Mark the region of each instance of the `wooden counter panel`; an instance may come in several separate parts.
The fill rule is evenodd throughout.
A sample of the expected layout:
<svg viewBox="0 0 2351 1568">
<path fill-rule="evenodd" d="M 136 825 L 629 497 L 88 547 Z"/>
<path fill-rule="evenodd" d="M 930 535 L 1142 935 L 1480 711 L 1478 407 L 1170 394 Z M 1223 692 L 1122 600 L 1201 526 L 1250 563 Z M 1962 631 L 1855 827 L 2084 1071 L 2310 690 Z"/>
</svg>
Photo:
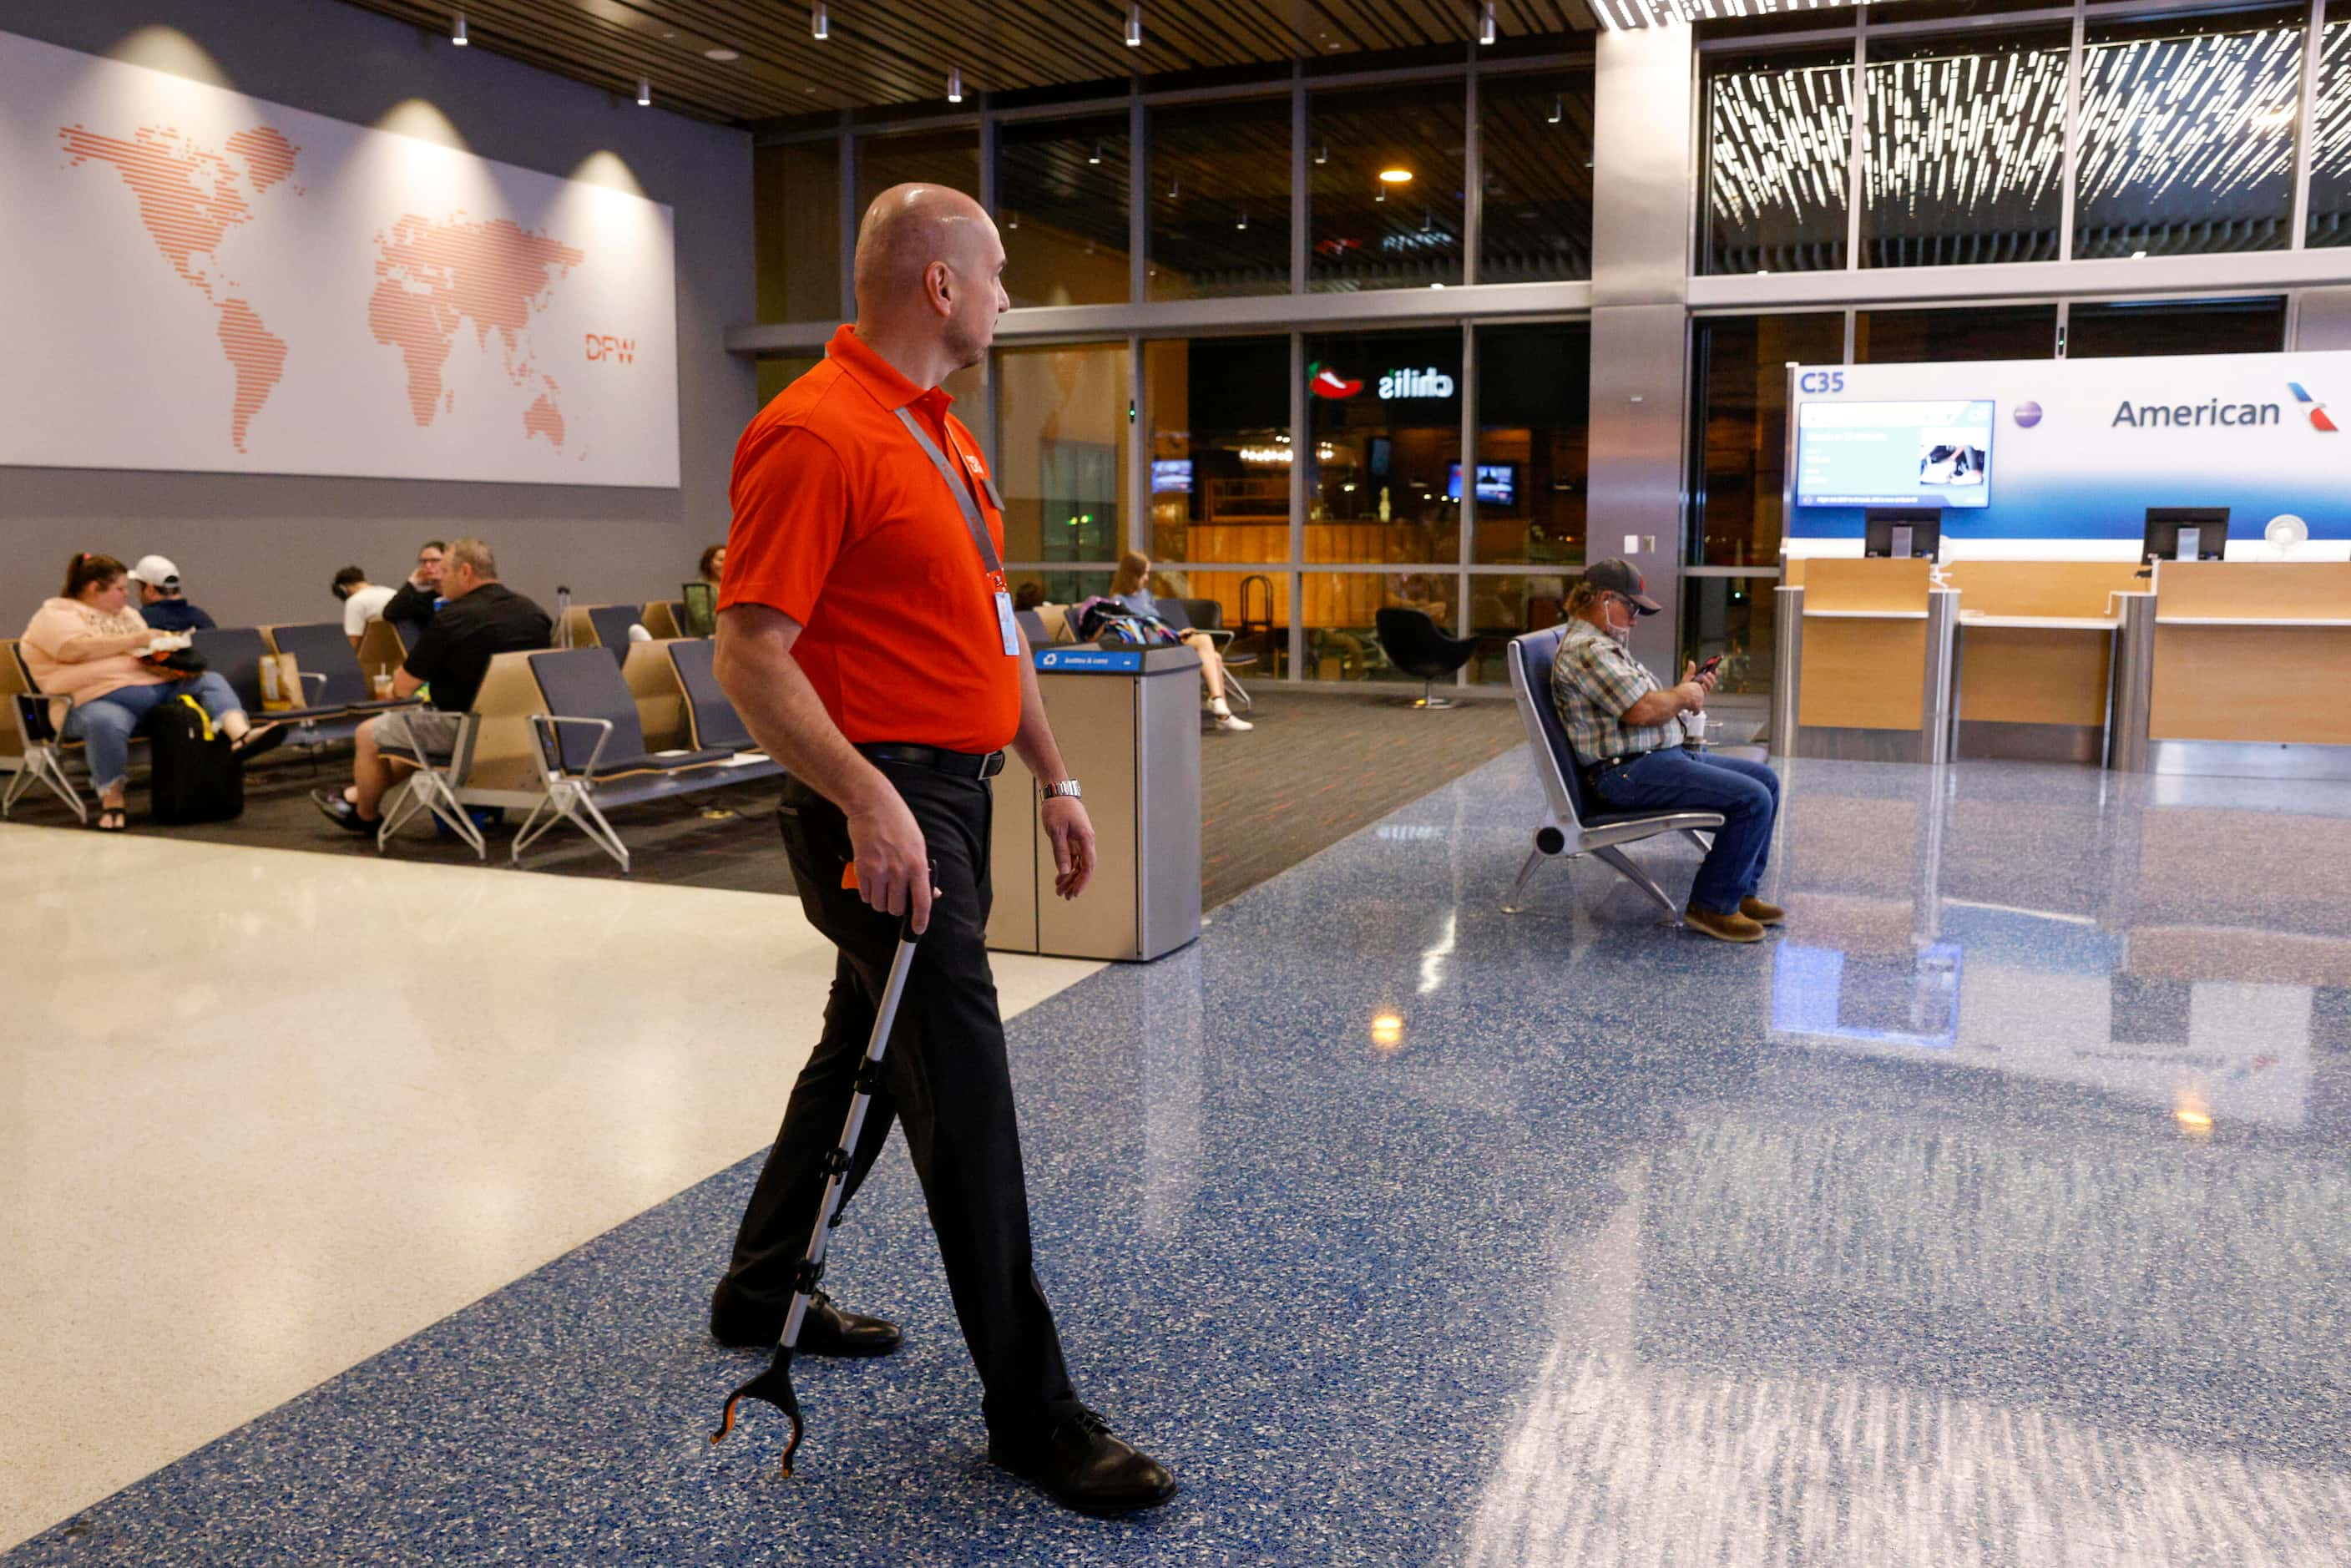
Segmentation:
<svg viewBox="0 0 2351 1568">
<path fill-rule="evenodd" d="M 1928 609 L 1931 563 L 1924 559 L 1844 559 L 1819 558 L 1810 561 L 1803 575 L 1806 612 L 1924 612 Z M 1808 648 L 1806 661 L 1808 667 L 1812 657 Z"/>
<path fill-rule="evenodd" d="M 2351 619 L 2351 561 L 2166 561 L 2157 567 L 2158 617 L 2242 617 L 2266 620 Z"/>
<path fill-rule="evenodd" d="M 1800 726 L 1917 731 L 1922 728 L 1927 632 L 1925 621 L 1810 619 L 1805 620 L 1798 721 Z"/>
<path fill-rule="evenodd" d="M 2147 580 L 2135 578 L 2135 563 L 2116 561 L 2066 561 L 1966 560 L 1945 567 L 1945 581 L 1960 591 L 1959 613 L 2084 618 L 2106 616 L 2110 594 L 2147 588 Z"/>
<path fill-rule="evenodd" d="M 2102 632 L 1970 627 L 1961 633 L 1960 718 L 1974 721 L 2104 727 L 2111 637 Z"/>
<path fill-rule="evenodd" d="M 2158 626 L 2156 631 L 2148 734 L 2152 739 L 2351 745 L 2351 705 L 2341 698 L 2351 686 L 2351 629 L 2246 626 Z M 1808 653 L 1805 682 L 1811 681 Z"/>
</svg>

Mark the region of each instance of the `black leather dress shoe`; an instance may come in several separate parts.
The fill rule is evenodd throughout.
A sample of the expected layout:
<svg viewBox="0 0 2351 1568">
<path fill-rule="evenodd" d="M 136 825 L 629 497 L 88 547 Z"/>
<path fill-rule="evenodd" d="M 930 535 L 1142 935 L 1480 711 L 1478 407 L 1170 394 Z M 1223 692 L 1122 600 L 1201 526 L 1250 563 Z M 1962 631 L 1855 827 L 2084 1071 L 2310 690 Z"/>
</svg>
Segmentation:
<svg viewBox="0 0 2351 1568">
<path fill-rule="evenodd" d="M 1098 1516 L 1119 1515 L 1162 1504 L 1176 1495 L 1179 1487 L 1169 1470 L 1113 1434 L 1100 1415 L 1080 1406 L 1034 1433 L 1020 1436 L 990 1434 L 989 1461 L 1035 1484 L 1066 1508 Z"/>
<path fill-rule="evenodd" d="M 804 1316 L 796 1349 L 797 1354 L 854 1357 L 884 1355 L 896 1350 L 904 1340 L 896 1324 L 875 1317 L 841 1311 L 823 1292 L 816 1294 Z M 774 1348 L 781 1336 L 785 1310 L 741 1301 L 722 1286 L 713 1296 L 710 1328 L 715 1338 L 730 1348 Z"/>
</svg>

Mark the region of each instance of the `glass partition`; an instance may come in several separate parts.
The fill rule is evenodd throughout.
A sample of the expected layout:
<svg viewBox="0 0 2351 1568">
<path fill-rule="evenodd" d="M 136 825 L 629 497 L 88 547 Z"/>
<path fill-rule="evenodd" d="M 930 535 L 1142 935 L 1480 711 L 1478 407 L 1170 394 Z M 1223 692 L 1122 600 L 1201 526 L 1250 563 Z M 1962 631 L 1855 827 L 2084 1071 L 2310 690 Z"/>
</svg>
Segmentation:
<svg viewBox="0 0 2351 1568">
<path fill-rule="evenodd" d="M 842 302 L 839 143 L 830 141 L 753 148 L 754 209 L 758 319 L 762 323 L 831 319 L 840 317 Z"/>
<path fill-rule="evenodd" d="M 2055 355 L 2057 311 L 2054 304 L 2008 306 L 1967 305 L 1932 308 L 1857 311 L 1855 330 L 1855 363 L 1886 363 L 2051 358 Z"/>
<path fill-rule="evenodd" d="M 1290 103 L 1287 97 L 1155 109 L 1149 119 L 1148 175 L 1149 225 L 1146 299 L 1160 300 L 1290 292 Z"/>
<path fill-rule="evenodd" d="M 900 183 L 919 183 L 945 185 L 977 198 L 979 192 L 979 141 L 977 125 L 857 137 L 855 144 L 857 201 L 860 215 L 882 192 Z"/>
<path fill-rule="evenodd" d="M 2047 260 L 2058 256 L 2069 30 L 2062 27 L 2021 33 L 1997 41 L 1873 39 L 1869 46 L 1865 110 L 1865 204 L 1862 214 L 1862 264 L 1873 267 Z"/>
<path fill-rule="evenodd" d="M 1461 334 L 1455 328 L 1405 332 L 1321 334 L 1305 339 L 1310 442 L 1303 560 L 1310 562 L 1458 564 L 1460 518 Z"/>
<path fill-rule="evenodd" d="M 1478 329 L 1477 509 L 1471 559 L 1479 563 L 1580 564 L 1585 559 L 1589 426 L 1590 328 L 1579 322 Z"/>
<path fill-rule="evenodd" d="M 2284 248 L 2289 243 L 2295 123 L 2298 114 L 2304 21 L 2299 10 L 2097 25 L 2088 31 L 2083 66 L 2080 155 L 2077 171 L 2074 255 L 2081 257 L 2126 257 Z"/>
<path fill-rule="evenodd" d="M 2316 93 L 2316 124 L 2313 153 L 2306 244 L 2314 247 L 2351 246 L 2351 21 L 2331 20 L 2325 26 Z"/>
<path fill-rule="evenodd" d="M 1594 80 L 1589 65 L 1562 70 L 1480 78 L 1478 91 L 1482 187 L 1479 282 L 1499 284 L 1591 277 Z"/>
<path fill-rule="evenodd" d="M 998 132 L 997 221 L 1007 256 L 1004 286 L 1013 307 L 1124 303 L 1129 299 L 1128 193 L 1131 141 L 1126 115 L 1123 113 L 1067 120 L 1007 121 Z"/>
<path fill-rule="evenodd" d="M 1316 93 L 1309 98 L 1311 232 L 1309 287 L 1318 292 L 1458 285 L 1463 279 L 1463 172 L 1466 89 L 1462 79 L 1449 78 L 1374 89 Z"/>
<path fill-rule="evenodd" d="M 1125 494 L 1129 351 L 1122 342 L 1002 350 L 998 355 L 1000 447 L 992 465 L 1005 508 L 1005 559 L 1028 563 L 1114 562 L 1125 547 L 1121 499 Z"/>
<path fill-rule="evenodd" d="M 1791 362 L 1834 364 L 1844 360 L 1844 322 L 1841 311 L 1702 319 L 1694 323 L 1692 404 L 1698 426 L 1693 437 L 1692 531 L 1698 562 L 1709 565 L 1776 565 L 1781 545 L 1787 438 L 1787 365 Z"/>
<path fill-rule="evenodd" d="M 2073 304 L 2069 311 L 2068 358 L 2086 358 L 2281 351 L 2284 348 L 2285 300 L 2281 296 L 2224 300 L 2155 300 Z"/>
<path fill-rule="evenodd" d="M 1152 340 L 1144 345 L 1145 415 L 1150 464 L 1148 551 L 1155 562 L 1287 562 L 1290 559 L 1290 342 L 1283 336 Z"/>
<path fill-rule="evenodd" d="M 1844 267 L 1851 159 L 1852 66 L 1848 49 L 1731 59 L 1718 65 L 1710 56 L 1704 86 L 1705 176 L 1698 269 L 1710 274 L 1837 269 Z"/>
</svg>

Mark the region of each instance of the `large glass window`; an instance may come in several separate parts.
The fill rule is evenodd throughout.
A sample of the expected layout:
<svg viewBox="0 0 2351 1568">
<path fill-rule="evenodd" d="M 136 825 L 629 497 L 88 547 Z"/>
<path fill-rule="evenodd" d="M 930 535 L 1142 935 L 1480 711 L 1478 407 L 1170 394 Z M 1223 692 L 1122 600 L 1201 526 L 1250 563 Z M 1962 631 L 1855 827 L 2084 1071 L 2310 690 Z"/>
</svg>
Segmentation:
<svg viewBox="0 0 2351 1568">
<path fill-rule="evenodd" d="M 1458 564 L 1460 508 L 1461 336 L 1456 328 L 1404 332 L 1316 335 L 1305 339 L 1310 447 L 1303 559 L 1311 562 Z"/>
<path fill-rule="evenodd" d="M 1858 364 L 2053 358 L 2056 349 L 2056 306 L 2050 305 L 1962 306 L 1938 308 L 1864 310 L 1856 313 L 1854 359 Z"/>
<path fill-rule="evenodd" d="M 1390 607 L 1426 612 L 1443 632 L 1450 633 L 1460 606 L 1456 602 L 1459 578 L 1447 570 L 1403 573 L 1357 572 L 1307 572 L 1301 577 L 1305 650 L 1304 678 L 1334 681 L 1416 679 L 1394 666 L 1376 636 L 1377 612 Z"/>
<path fill-rule="evenodd" d="M 1466 152 L 1464 82 L 1447 80 L 1315 94 L 1309 100 L 1311 226 L 1310 287 L 1316 292 L 1457 285 L 1463 279 L 1463 174 Z"/>
<path fill-rule="evenodd" d="M 1169 107 L 1152 112 L 1148 154 L 1149 229 L 1146 298 L 1154 300 L 1283 293 L 1290 291 L 1290 109 L 1288 98 Z"/>
<path fill-rule="evenodd" d="M 1863 265 L 1878 267 L 2055 259 L 2058 255 L 2068 32 L 2064 28 L 2022 33 L 1990 46 L 1970 40 L 1870 42 L 1866 72 L 1865 204 L 1862 215 Z"/>
<path fill-rule="evenodd" d="M 1741 58 L 1709 67 L 1705 85 L 1706 179 L 1700 268 L 1712 274 L 1839 269 L 1844 267 L 1851 141 L 1852 65 L 1849 50 Z"/>
<path fill-rule="evenodd" d="M 1562 572 L 1522 576 L 1481 573 L 1468 576 L 1465 633 L 1479 639 L 1479 648 L 1466 671 L 1471 684 L 1506 686 L 1510 682 L 1508 643 L 1517 636 L 1561 623 L 1572 574 Z"/>
<path fill-rule="evenodd" d="M 1813 313 L 1699 319 L 1695 324 L 1692 400 L 1698 428 L 1693 441 L 1692 553 L 1700 564 L 1777 566 L 1782 533 L 1782 497 L 1787 445 L 1787 366 L 1791 363 L 1839 363 L 1844 357 L 1842 313 Z"/>
<path fill-rule="evenodd" d="M 1479 282 L 1500 283 L 1590 278 L 1591 271 L 1594 84 L 1589 66 L 1564 70 L 1481 78 L 1478 89 L 1482 188 Z"/>
<path fill-rule="evenodd" d="M 1125 303 L 1129 298 L 1128 198 L 1130 144 L 1127 116 L 1123 113 L 1070 120 L 1004 122 L 998 131 L 997 218 L 1007 256 L 1003 285 L 1014 307 Z"/>
<path fill-rule="evenodd" d="M 761 322 L 830 320 L 841 316 L 843 295 L 841 266 L 839 143 L 828 141 L 754 148 L 754 206 L 758 319 Z"/>
<path fill-rule="evenodd" d="M 2317 87 L 2317 121 L 2311 173 L 2307 244 L 2313 246 L 2351 246 L 2351 21 L 2330 21 L 2325 27 Z"/>
<path fill-rule="evenodd" d="M 855 145 L 857 197 L 860 214 L 882 192 L 900 183 L 919 183 L 945 185 L 977 198 L 979 192 L 978 131 L 974 125 L 858 137 Z"/>
<path fill-rule="evenodd" d="M 1707 576 L 1683 579 L 1681 636 L 1683 659 L 1697 663 L 1720 654 L 1716 691 L 1724 695 L 1755 695 L 1771 691 L 1775 653 L 1775 578 Z"/>
<path fill-rule="evenodd" d="M 1472 559 L 1480 563 L 1581 564 L 1585 559 L 1589 419 L 1590 328 L 1583 323 L 1479 328 L 1477 352 L 1478 407 L 1476 501 Z"/>
<path fill-rule="evenodd" d="M 1155 562 L 1286 563 L 1290 558 L 1290 347 L 1287 336 L 1156 340 L 1144 345 L 1145 402 L 1151 465 L 1149 553 Z M 1227 604 L 1228 619 L 1238 615 L 1238 604 Z"/>
<path fill-rule="evenodd" d="M 2089 30 L 2083 65 L 2074 255 L 2081 257 L 2119 257 L 2273 249 L 2289 245 L 2294 154 L 2304 30 L 2303 14 L 2298 11 L 2101 25 Z"/>
<path fill-rule="evenodd" d="M 2162 300 L 2074 304 L 2069 310 L 2067 358 L 2086 358 L 2281 351 L 2284 347 L 2285 301 L 2282 296 L 2238 299 L 2189 301 Z"/>
<path fill-rule="evenodd" d="M 1129 354 L 1123 343 L 1009 350 L 998 354 L 1000 438 L 993 467 L 1005 508 L 1005 548 L 1007 559 L 1029 563 L 1114 562 L 1125 546 L 1121 511 L 1127 456 L 1125 410 L 1128 402 Z"/>
</svg>

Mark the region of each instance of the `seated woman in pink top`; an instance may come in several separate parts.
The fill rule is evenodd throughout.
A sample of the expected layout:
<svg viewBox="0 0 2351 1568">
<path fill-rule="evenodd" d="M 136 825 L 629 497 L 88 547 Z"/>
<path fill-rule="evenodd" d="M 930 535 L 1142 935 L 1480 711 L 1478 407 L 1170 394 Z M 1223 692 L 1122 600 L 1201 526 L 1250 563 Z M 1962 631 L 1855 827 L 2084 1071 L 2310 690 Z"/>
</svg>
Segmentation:
<svg viewBox="0 0 2351 1568">
<path fill-rule="evenodd" d="M 133 732 L 157 706 L 181 695 L 193 695 L 247 758 L 272 747 L 285 737 L 281 728 L 251 725 L 229 683 L 215 672 L 186 677 L 142 662 L 141 656 L 158 635 L 127 602 L 128 570 L 118 559 L 102 554 L 82 553 L 73 558 L 61 596 L 46 601 L 26 628 L 19 645 L 35 683 L 41 693 L 74 698 L 61 732 L 66 738 L 86 740 L 89 767 L 102 807 L 97 825 L 103 831 L 123 829 L 129 742 Z"/>
</svg>

